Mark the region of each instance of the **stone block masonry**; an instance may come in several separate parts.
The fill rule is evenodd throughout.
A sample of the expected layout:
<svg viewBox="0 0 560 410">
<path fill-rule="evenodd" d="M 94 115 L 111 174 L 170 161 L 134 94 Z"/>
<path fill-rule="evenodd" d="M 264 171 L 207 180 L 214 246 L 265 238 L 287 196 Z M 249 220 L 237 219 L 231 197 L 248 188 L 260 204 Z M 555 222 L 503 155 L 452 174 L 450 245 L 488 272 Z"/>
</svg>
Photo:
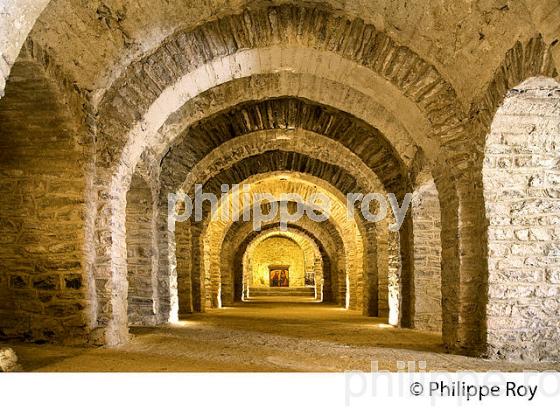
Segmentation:
<svg viewBox="0 0 560 410">
<path fill-rule="evenodd" d="M 560 83 L 542 78 L 534 78 L 511 91 L 497 113 L 487 140 L 484 168 L 484 189 L 488 222 L 488 264 L 489 270 L 487 315 L 489 356 L 496 358 L 505 357 L 511 359 L 536 361 L 543 360 L 558 360 L 560 356 L 560 146 L 558 139 L 560 132 Z"/>
<path fill-rule="evenodd" d="M 57 341 L 71 344 L 84 342 L 88 333 L 86 313 L 89 303 L 87 293 L 87 280 L 84 276 L 84 215 L 85 165 L 84 148 L 78 138 L 75 125 L 68 117 L 54 82 L 46 79 L 43 69 L 37 62 L 23 60 L 15 64 L 12 71 L 12 80 L 6 90 L 6 98 L 0 100 L 0 257 L 0 338 L 16 337 L 37 341 Z"/>
</svg>

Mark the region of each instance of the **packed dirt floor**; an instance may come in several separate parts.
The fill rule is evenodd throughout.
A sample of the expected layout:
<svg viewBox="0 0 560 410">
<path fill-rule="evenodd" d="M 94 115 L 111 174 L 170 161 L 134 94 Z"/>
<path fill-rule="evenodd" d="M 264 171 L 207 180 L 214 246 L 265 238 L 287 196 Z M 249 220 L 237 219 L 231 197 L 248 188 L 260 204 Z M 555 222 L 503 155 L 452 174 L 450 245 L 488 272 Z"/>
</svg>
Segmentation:
<svg viewBox="0 0 560 410">
<path fill-rule="evenodd" d="M 336 306 L 314 303 L 307 299 L 281 299 L 267 298 L 201 314 L 188 315 L 177 324 L 154 328 L 131 328 L 132 338 L 128 344 L 115 348 L 85 348 L 19 343 L 12 343 L 24 371 L 61 372 L 104 372 L 108 371 L 131 372 L 218 372 L 338 372 L 352 370 L 370 371 L 375 370 L 446 371 L 485 370 L 510 371 L 560 369 L 560 364 L 525 364 L 490 361 L 444 353 L 440 334 L 390 327 L 383 319 L 363 317 L 357 312 L 348 311 Z"/>
</svg>

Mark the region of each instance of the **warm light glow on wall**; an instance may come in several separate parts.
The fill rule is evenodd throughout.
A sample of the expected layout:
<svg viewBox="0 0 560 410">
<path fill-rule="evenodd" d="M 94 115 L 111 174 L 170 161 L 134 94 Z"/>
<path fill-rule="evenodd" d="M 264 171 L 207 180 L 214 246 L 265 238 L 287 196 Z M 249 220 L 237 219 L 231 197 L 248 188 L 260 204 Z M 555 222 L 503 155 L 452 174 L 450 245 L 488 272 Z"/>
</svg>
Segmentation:
<svg viewBox="0 0 560 410">
<path fill-rule="evenodd" d="M 239 182 L 240 186 L 248 185 L 248 194 L 234 199 L 239 202 L 237 209 L 243 212 L 254 205 L 252 199 L 256 194 L 265 193 L 277 197 L 284 194 L 297 194 L 301 196 L 303 203 L 307 204 L 311 197 L 318 194 L 326 195 L 330 202 L 330 216 L 329 221 L 342 240 L 344 255 L 352 255 L 352 259 L 345 257 L 340 261 L 336 262 L 340 264 L 340 277 L 336 284 L 343 287 L 346 279 L 348 292 L 342 296 L 342 300 L 337 300 L 346 308 L 361 309 L 361 301 L 350 294 L 351 290 L 357 288 L 359 279 L 363 274 L 364 245 L 358 221 L 354 218 L 348 218 L 346 198 L 342 193 L 329 183 L 312 176 L 293 172 L 277 171 L 256 175 Z M 217 218 L 210 221 L 204 233 L 205 238 L 203 251 L 205 256 L 202 260 L 205 278 L 212 281 L 210 272 L 220 271 L 220 262 L 219 247 L 210 247 L 209 243 L 221 243 L 232 223 L 224 223 Z M 250 258 L 243 257 L 243 300 L 249 299 L 248 288 L 257 285 L 250 280 L 255 262 L 251 254 Z M 280 262 L 276 263 L 268 261 L 256 282 L 268 287 L 270 283 L 269 265 L 285 266 L 290 264 Z M 233 201 L 235 196 L 230 194 L 222 197 L 214 215 L 221 215 L 223 205 L 233 208 Z M 312 266 L 309 270 L 302 270 L 300 286 L 305 286 L 305 272 L 315 271 Z M 289 181 L 279 181 L 284 176 L 289 177 Z M 290 278 L 293 278 L 292 268 L 290 268 Z M 296 286 L 292 279 L 289 286 Z M 216 283 L 215 293 L 218 289 Z M 348 275 L 347 279 L 342 275 Z"/>
<path fill-rule="evenodd" d="M 271 237 L 263 241 L 254 248 L 250 256 L 251 266 L 251 286 L 256 287 L 270 287 L 269 272 L 269 266 L 285 266 L 289 267 L 289 287 L 301 287 L 305 286 L 305 262 L 303 249 L 295 242 L 289 238 L 281 237 Z"/>
<path fill-rule="evenodd" d="M 398 325 L 399 319 L 399 302 L 398 298 L 394 297 L 394 293 L 389 292 L 389 324 L 392 325 Z"/>
</svg>

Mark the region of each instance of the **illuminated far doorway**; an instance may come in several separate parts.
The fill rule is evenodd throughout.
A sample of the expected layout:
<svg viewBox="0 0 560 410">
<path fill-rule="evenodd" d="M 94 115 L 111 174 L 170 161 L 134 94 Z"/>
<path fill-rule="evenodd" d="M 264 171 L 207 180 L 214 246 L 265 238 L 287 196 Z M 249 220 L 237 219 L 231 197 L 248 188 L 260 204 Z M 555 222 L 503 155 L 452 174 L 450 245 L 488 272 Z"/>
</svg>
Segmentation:
<svg viewBox="0 0 560 410">
<path fill-rule="evenodd" d="M 285 288 L 289 287 L 289 266 L 271 265 L 269 268 L 269 286 L 272 288 Z"/>
</svg>

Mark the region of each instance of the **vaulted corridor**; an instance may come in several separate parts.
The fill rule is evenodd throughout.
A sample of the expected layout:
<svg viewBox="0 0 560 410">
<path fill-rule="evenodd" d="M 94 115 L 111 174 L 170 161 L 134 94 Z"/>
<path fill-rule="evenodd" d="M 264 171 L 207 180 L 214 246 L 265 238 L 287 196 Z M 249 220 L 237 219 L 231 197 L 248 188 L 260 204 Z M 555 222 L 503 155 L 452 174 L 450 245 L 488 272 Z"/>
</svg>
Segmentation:
<svg viewBox="0 0 560 410">
<path fill-rule="evenodd" d="M 386 369 L 397 369 L 397 362 L 426 361 L 427 370 L 494 369 L 557 366 L 560 358 L 560 12 L 557 0 L 310 0 L 87 0 L 5 0 L 0 11 L 0 339 L 14 369 L 13 346 L 24 368 L 50 370 L 117 370 L 316 371 L 369 370 L 372 359 Z"/>
</svg>

